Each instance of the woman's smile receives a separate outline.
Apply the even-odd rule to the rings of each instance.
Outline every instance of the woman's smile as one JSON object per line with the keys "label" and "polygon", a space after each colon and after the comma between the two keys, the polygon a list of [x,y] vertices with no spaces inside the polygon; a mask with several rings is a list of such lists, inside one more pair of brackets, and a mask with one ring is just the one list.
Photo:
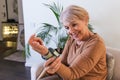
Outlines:
{"label": "woman's smile", "polygon": [[76,40],[78,40],[80,35],[80,32],[76,33],[71,34],[71,38],[72,37]]}

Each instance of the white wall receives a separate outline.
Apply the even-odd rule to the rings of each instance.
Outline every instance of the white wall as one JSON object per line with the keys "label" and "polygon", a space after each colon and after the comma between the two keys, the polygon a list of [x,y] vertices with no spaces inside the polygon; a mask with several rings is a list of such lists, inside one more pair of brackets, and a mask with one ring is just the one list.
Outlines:
{"label": "white wall", "polygon": [[[104,39],[105,40],[105,44],[108,46],[120,49],[120,42],[119,44],[120,38],[120,23],[120,4],[120,0],[40,0],[23,0],[23,10],[24,14],[25,30],[25,42],[27,43],[29,38],[31,34],[35,33],[35,32],[38,27],[38,23],[39,25],[43,22],[48,22],[53,24],[57,24],[55,23],[55,19],[49,9],[45,7],[44,6],[42,3],[52,3],[53,1],[58,2],[59,2],[65,7],[71,4],[74,4],[79,5],[87,9],[90,15],[90,24],[92,24],[94,31],[101,35]],[[42,60],[39,54],[32,50],[31,51],[32,56],[29,58],[27,58],[26,64],[27,66],[31,66],[35,64],[36,64]]]}
{"label": "white wall", "polygon": [[0,41],[4,40],[3,39],[2,34],[2,22],[5,21],[6,21],[7,17],[6,13],[6,9],[5,0],[0,0]]}
{"label": "white wall", "polygon": [[[25,39],[21,39],[21,37],[20,36],[22,35],[21,32],[22,30],[24,30],[24,20],[23,20],[23,5],[22,5],[22,0],[17,0],[18,1],[18,21],[19,23],[18,23],[18,27],[19,27],[19,33],[18,33],[18,38],[17,38],[17,50],[24,50],[24,46],[21,43],[22,40],[24,44],[24,41],[23,40]],[[23,35],[24,35],[24,34]],[[24,37],[24,36],[23,37]]]}
{"label": "white wall", "polygon": [[16,0],[7,0],[8,12],[8,19],[15,19],[13,20],[18,21],[18,13],[17,15],[14,11],[14,8],[16,8],[18,4],[14,4],[14,1]]}

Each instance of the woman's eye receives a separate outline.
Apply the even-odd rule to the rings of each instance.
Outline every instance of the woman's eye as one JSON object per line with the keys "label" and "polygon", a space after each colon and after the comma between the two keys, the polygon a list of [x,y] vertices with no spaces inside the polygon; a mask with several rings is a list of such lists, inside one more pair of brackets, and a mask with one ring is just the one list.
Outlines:
{"label": "woman's eye", "polygon": [[68,29],[70,28],[66,26],[65,25],[65,29],[69,30]]}
{"label": "woman's eye", "polygon": [[78,24],[72,24],[72,27],[74,27]]}

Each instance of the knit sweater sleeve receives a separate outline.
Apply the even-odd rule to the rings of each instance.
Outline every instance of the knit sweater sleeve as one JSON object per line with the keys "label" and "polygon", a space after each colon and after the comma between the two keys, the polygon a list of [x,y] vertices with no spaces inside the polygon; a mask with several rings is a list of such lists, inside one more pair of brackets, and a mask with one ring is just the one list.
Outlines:
{"label": "knit sweater sleeve", "polygon": [[73,39],[69,37],[66,43],[63,51],[61,57],[61,62],[66,65],[68,65],[67,61],[67,57],[69,52],[69,48],[73,40]]}
{"label": "knit sweater sleeve", "polygon": [[61,66],[57,72],[64,80],[69,80],[78,79],[84,76],[85,75],[94,68],[97,63],[101,58],[102,54],[103,56],[105,52],[105,47],[103,42],[99,40],[97,40],[93,41],[95,40],[88,42],[85,46],[81,53],[76,56],[76,57],[69,66],[67,66],[63,64]]}

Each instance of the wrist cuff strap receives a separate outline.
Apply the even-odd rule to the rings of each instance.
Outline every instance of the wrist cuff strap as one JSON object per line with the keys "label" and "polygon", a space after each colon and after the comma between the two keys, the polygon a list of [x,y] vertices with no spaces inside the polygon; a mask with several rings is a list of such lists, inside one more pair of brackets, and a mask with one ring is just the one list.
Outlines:
{"label": "wrist cuff strap", "polygon": [[49,50],[47,54],[47,55],[41,57],[46,60],[47,60],[52,57],[53,57],[53,55]]}
{"label": "wrist cuff strap", "polygon": [[48,54],[44,56],[41,57],[46,60],[47,60],[52,57],[55,56],[55,57],[59,57],[60,55],[57,51],[51,48],[47,49],[49,50]]}

